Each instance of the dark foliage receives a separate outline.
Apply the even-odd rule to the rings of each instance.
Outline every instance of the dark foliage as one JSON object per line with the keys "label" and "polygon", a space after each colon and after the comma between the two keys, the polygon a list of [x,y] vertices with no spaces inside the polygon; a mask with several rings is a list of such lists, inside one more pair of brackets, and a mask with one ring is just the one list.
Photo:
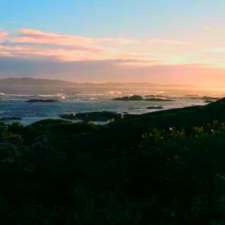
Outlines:
{"label": "dark foliage", "polygon": [[140,225],[190,225],[225,224],[225,101],[221,100],[206,106],[165,111],[137,116],[128,116],[105,126],[98,126],[86,123],[72,123],[61,120],[47,120],[25,127],[16,123],[10,125],[0,124],[0,212],[1,224],[8,225],[28,225],[32,224],[39,225]]}

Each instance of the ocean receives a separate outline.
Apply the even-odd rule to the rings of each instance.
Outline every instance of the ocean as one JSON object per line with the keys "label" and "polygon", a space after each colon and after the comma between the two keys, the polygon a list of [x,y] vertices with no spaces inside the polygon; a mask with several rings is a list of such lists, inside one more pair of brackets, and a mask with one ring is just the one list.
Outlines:
{"label": "ocean", "polygon": [[[175,108],[180,108],[190,106],[199,105],[203,105],[207,104],[204,98],[195,96],[189,96],[169,97],[174,100],[172,101],[117,101],[112,99],[111,96],[95,95],[91,95],[67,96],[58,94],[57,95],[45,96],[41,95],[37,96],[21,95],[3,95],[0,101],[0,119],[5,122],[9,122],[20,121],[23,125],[28,125],[37,121],[50,118],[57,119],[60,115],[73,113],[94,112],[108,111],[113,112],[135,114],[140,114],[152,112],[161,110],[165,110]],[[54,102],[29,102],[29,99],[58,99]]]}
{"label": "ocean", "polygon": [[[205,89],[195,88],[191,86],[173,85],[164,85],[144,83],[105,83],[101,84],[87,83],[78,84],[74,83],[67,83],[59,81],[28,79],[11,79],[7,80],[1,80],[0,85],[0,120],[7,122],[19,121],[26,126],[37,121],[50,118],[57,119],[63,114],[109,111],[113,112],[133,114],[141,114],[148,113],[160,110],[165,110],[175,108],[181,108],[189,106],[204,105],[216,100],[211,97],[223,97],[225,94],[225,89]],[[123,99],[123,101],[113,100],[115,98],[134,95],[149,97],[148,101],[127,101]],[[57,101],[33,102],[28,102],[34,99],[55,100]],[[166,99],[171,101],[161,101],[161,99]]]}

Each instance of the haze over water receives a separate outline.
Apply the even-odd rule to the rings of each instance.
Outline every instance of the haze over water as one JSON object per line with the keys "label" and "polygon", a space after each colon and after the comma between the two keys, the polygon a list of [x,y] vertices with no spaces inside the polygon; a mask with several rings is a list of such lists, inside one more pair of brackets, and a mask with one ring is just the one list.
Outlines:
{"label": "haze over water", "polygon": [[[19,121],[26,125],[43,119],[54,118],[52,119],[60,118],[60,115],[67,114],[72,114],[88,112],[98,112],[107,111],[120,113],[139,114],[174,108],[179,108],[187,106],[200,105],[207,104],[205,97],[208,96],[215,97],[219,97],[223,94],[220,90],[216,92],[208,89],[197,89],[192,87],[186,86],[158,85],[140,83],[126,84],[115,84],[111,83],[105,84],[69,84],[69,87],[61,85],[61,90],[58,89],[58,86],[50,86],[51,82],[50,80],[47,89],[43,86],[38,88],[38,86],[34,84],[42,81],[40,80],[21,80],[14,80],[14,87],[12,84],[1,90],[0,105],[0,119],[10,122],[18,120]],[[133,95],[146,96],[158,98],[168,99],[173,101],[115,101],[113,98]],[[58,100],[55,102],[38,102],[32,103],[28,101],[33,99],[52,100]],[[33,82],[33,84],[26,84],[26,88],[22,85],[26,82]],[[57,88],[60,92],[56,92]]]}

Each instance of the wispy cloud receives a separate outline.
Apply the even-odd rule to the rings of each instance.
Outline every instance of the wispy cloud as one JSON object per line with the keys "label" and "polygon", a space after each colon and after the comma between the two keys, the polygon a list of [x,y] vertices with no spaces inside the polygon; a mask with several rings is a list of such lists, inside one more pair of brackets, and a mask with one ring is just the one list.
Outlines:
{"label": "wispy cloud", "polygon": [[3,31],[0,31],[0,42],[4,41],[7,37],[8,35],[8,33]]}
{"label": "wispy cloud", "polygon": [[215,74],[219,74],[217,81],[224,84],[225,64],[225,41],[214,42],[206,39],[197,39],[188,41],[151,38],[136,38],[94,37],[89,37],[46,32],[33,29],[20,29],[14,33],[0,32],[0,76],[25,76],[52,77],[84,81],[92,80],[96,81],[124,81],[128,80],[137,81],[149,81],[149,79],[159,82],[164,79],[173,82],[188,82],[188,78],[198,82],[212,84],[216,78],[211,79]]}
{"label": "wispy cloud", "polygon": [[20,57],[52,58],[63,61],[74,61],[97,60],[134,60],[136,65],[148,65],[158,61],[166,62],[167,55],[172,54],[173,51],[183,51],[189,43],[177,40],[157,39],[147,39],[117,38],[109,37],[105,38],[87,37],[82,36],[61,34],[48,32],[32,29],[20,29],[15,34],[7,35],[2,33],[2,40],[5,42],[0,45],[1,50],[0,55],[4,55]]}
{"label": "wispy cloud", "polygon": [[21,29],[20,31],[19,29],[17,36],[11,39],[16,43],[30,44],[37,45],[46,45],[51,46],[49,45],[55,46],[53,45],[60,47],[69,47],[73,49],[74,50],[78,50],[90,52],[97,52],[101,50],[100,48],[95,47],[92,39],[84,37],[68,35],[58,34],[57,33],[43,32],[38,30],[28,29]]}

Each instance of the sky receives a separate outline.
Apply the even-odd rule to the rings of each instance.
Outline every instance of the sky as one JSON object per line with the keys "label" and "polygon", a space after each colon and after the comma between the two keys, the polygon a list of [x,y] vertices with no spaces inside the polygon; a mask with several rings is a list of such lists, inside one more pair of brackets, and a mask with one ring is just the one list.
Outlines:
{"label": "sky", "polygon": [[27,77],[61,79],[82,82],[141,82],[195,84],[209,86],[225,86],[225,0],[214,1],[210,0],[87,0],[10,0],[0,0],[0,77]]}

